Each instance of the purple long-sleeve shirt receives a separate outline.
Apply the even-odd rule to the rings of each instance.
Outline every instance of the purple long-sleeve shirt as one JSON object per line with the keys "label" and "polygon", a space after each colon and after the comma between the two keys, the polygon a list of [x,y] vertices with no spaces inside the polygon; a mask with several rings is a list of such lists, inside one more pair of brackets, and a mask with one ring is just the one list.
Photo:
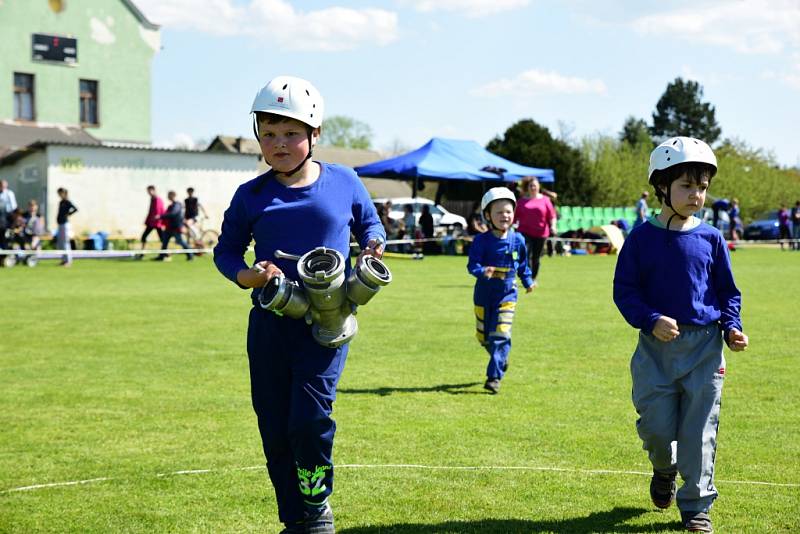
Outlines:
{"label": "purple long-sleeve shirt", "polygon": [[220,273],[237,284],[236,276],[239,271],[248,267],[244,260],[244,255],[250,243],[254,239],[256,261],[268,260],[274,262],[289,279],[298,280],[296,261],[275,258],[274,252],[279,249],[286,253],[301,255],[319,246],[336,249],[345,257],[349,268],[350,233],[353,232],[363,249],[371,238],[385,241],[385,232],[369,195],[361,181],[352,169],[343,166],[320,162],[321,168],[320,176],[313,184],[303,187],[286,187],[269,172],[243,184],[237,189],[225,214],[219,241],[214,250],[214,261]]}
{"label": "purple long-sleeve shirt", "polygon": [[634,327],[649,333],[660,316],[664,315],[675,319],[678,324],[704,325],[717,322],[726,335],[733,328],[742,330],[740,315],[741,295],[734,282],[728,250],[723,236],[716,228],[704,223],[686,231],[668,230],[649,221],[633,229],[621,250],[617,261],[613,290],[614,302],[628,323]]}

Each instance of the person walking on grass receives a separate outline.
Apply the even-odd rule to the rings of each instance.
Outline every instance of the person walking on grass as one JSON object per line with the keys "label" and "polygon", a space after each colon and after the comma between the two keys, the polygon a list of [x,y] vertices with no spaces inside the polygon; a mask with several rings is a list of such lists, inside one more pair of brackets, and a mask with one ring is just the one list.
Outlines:
{"label": "person walking on grass", "polygon": [[145,229],[140,239],[141,243],[141,249],[145,248],[147,239],[150,233],[155,230],[158,236],[159,243],[163,242],[164,234],[163,236],[164,222],[161,218],[165,211],[164,202],[156,193],[156,189],[154,185],[149,185],[146,190],[150,198],[148,213],[145,220]]}
{"label": "person walking on grass", "polygon": [[484,388],[493,394],[498,394],[503,376],[508,368],[508,359],[511,346],[511,330],[517,299],[516,276],[520,278],[527,293],[532,292],[534,283],[527,261],[527,252],[523,236],[513,230],[514,211],[516,203],[515,195],[508,188],[496,187],[486,192],[481,201],[481,211],[486,219],[490,231],[476,235],[470,247],[467,269],[476,279],[473,296],[476,321],[476,335],[479,342],[489,354],[489,360]]}
{"label": "person walking on grass", "polygon": [[515,220],[518,224],[518,231],[524,236],[528,253],[528,262],[535,285],[540,266],[540,260],[545,244],[549,237],[556,235],[556,211],[549,197],[540,192],[540,186],[537,176],[527,176],[522,181],[522,194],[517,203],[514,216]]}
{"label": "person walking on grass", "polygon": [[[351,168],[311,160],[312,149],[319,139],[323,115],[323,98],[309,81],[284,75],[270,81],[257,95],[252,106],[255,133],[270,171],[238,187],[224,216],[220,238],[214,250],[214,262],[222,274],[243,289],[253,288],[254,305],[261,290],[276,275],[298,281],[297,262],[274,256],[277,250],[299,255],[321,246],[337,250],[346,258],[346,272],[350,272],[350,235],[352,231],[363,250],[359,262],[367,255],[382,256],[385,232],[367,190]],[[331,416],[337,385],[347,357],[348,343],[332,349],[314,341],[311,326],[302,319],[284,317],[255,305],[250,311],[247,337],[252,403],[256,414],[268,471],[277,499],[279,520],[286,526],[282,533],[333,534],[334,518],[329,500],[334,483],[333,443],[336,426]],[[252,239],[255,244],[255,264],[249,268],[243,259]]]}
{"label": "person walking on grass", "polygon": [[[721,393],[726,372],[723,340],[732,351],[743,351],[748,345],[748,337],[743,333],[740,315],[741,295],[735,284],[725,240],[719,230],[691,215],[703,206],[709,185],[717,170],[716,156],[704,141],[687,137],[674,137],[657,146],[650,155],[649,180],[662,204],[660,213],[632,230],[619,254],[613,284],[613,300],[628,323],[639,330],[638,343],[630,365],[632,377],[632,400],[639,416],[636,427],[653,467],[649,496],[657,508],[668,508],[676,498],[684,527],[691,532],[713,532],[709,511],[718,494],[714,484],[714,472]],[[683,486],[677,491],[676,473],[682,474]]]}
{"label": "person walking on grass", "polygon": [[[168,191],[168,198],[170,204],[164,214],[159,217],[159,221],[163,222],[165,227],[162,234],[162,241],[161,245],[162,251],[166,251],[168,248],[170,240],[174,238],[175,242],[184,249],[189,249],[189,247],[183,238],[184,216],[183,206],[177,199],[177,195],[175,191]],[[165,261],[169,260],[169,256],[165,252],[161,252],[154,260],[161,261]],[[187,262],[193,260],[193,254],[189,251],[186,255]]]}

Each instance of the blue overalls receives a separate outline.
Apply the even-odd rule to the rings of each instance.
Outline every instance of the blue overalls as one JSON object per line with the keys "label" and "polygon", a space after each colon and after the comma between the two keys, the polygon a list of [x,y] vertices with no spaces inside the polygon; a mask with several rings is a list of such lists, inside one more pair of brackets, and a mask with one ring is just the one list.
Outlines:
{"label": "blue overalls", "polygon": [[[506,238],[498,238],[491,231],[477,235],[470,248],[468,269],[477,279],[474,290],[473,298],[476,321],[476,337],[489,355],[489,361],[486,373],[487,378],[503,379],[511,346],[511,332],[517,299],[516,276],[519,275],[525,287],[530,287],[533,283],[530,270],[527,264],[527,254],[523,236],[511,230]],[[494,267],[494,272],[491,278],[484,277],[484,268],[489,266]]]}

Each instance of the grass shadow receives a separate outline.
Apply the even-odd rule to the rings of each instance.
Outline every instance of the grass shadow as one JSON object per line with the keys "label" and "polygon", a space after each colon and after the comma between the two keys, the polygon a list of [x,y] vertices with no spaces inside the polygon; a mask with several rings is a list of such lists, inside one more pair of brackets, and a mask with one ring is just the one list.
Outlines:
{"label": "grass shadow", "polygon": [[682,524],[677,521],[662,524],[637,526],[623,524],[628,520],[649,512],[651,510],[640,508],[616,507],[611,510],[591,513],[590,516],[559,520],[487,519],[471,521],[451,521],[435,524],[408,523],[380,526],[352,527],[340,530],[341,534],[503,534],[517,534],[547,532],[577,534],[602,533],[637,533],[682,530]]}
{"label": "grass shadow", "polygon": [[451,394],[483,394],[486,392],[472,391],[464,391],[467,389],[481,384],[481,382],[470,382],[472,383],[452,384],[444,384],[427,387],[394,387],[362,388],[341,388],[337,389],[337,393],[352,394],[372,394],[382,396],[387,396],[396,393],[422,393],[431,392],[436,393],[441,392]]}

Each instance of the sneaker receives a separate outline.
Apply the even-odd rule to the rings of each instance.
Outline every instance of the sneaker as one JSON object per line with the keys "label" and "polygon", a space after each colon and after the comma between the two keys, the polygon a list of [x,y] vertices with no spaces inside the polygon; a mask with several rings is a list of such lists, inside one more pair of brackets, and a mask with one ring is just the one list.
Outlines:
{"label": "sneaker", "polygon": [[304,534],[305,530],[304,523],[301,521],[291,523],[284,523],[285,527],[279,534]]}
{"label": "sneaker", "polygon": [[303,531],[307,534],[335,534],[334,519],[332,509],[329,503],[326,503],[323,509],[316,513],[312,513],[306,512],[306,517],[304,523],[305,530]]}
{"label": "sneaker", "polygon": [[488,390],[493,394],[498,394],[500,387],[500,380],[496,378],[490,378],[492,379],[487,379],[484,385],[484,389]]}
{"label": "sneaker", "polygon": [[660,509],[665,509],[671,506],[675,499],[677,489],[676,478],[676,473],[665,473],[654,470],[650,485],[650,494],[653,504]]}
{"label": "sneaker", "polygon": [[509,367],[509,363],[508,358],[504,364],[503,363],[502,369],[503,373],[505,373],[507,372]]}
{"label": "sneaker", "polygon": [[681,516],[684,527],[687,531],[709,533],[713,533],[713,528],[711,520],[708,514],[704,512],[681,512]]}

